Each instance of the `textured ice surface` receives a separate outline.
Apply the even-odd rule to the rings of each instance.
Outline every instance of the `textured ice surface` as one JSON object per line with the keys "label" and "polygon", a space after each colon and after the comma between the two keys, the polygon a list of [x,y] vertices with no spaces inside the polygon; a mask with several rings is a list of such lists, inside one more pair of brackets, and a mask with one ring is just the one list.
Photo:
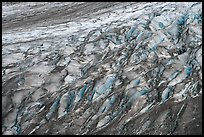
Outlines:
{"label": "textured ice surface", "polygon": [[[2,24],[3,28],[2,37],[2,134],[121,134],[129,134],[126,128],[127,124],[143,115],[150,113],[159,107],[164,106],[169,103],[181,103],[190,98],[195,98],[202,95],[202,3],[196,2],[167,2],[163,3],[157,2],[148,3],[142,2],[137,3],[133,2],[119,3],[58,3],[22,3],[24,2],[11,5],[2,5]],[[160,115],[152,114],[159,117],[155,120],[161,129],[161,133],[154,132],[150,134],[174,134],[174,126],[169,123],[170,131],[166,133],[163,127],[170,112],[162,110]],[[133,129],[130,133],[137,134],[145,134],[152,126],[152,119],[150,118],[136,124],[141,126]],[[184,113],[178,113],[176,120]],[[182,106],[180,111],[184,111]]]}

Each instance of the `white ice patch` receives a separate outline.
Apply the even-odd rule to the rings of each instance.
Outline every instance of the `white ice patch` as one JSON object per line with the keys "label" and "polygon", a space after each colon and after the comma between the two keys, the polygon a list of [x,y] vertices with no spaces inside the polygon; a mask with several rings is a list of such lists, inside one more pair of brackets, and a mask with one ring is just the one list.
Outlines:
{"label": "white ice patch", "polygon": [[64,80],[65,80],[65,84],[69,84],[74,82],[74,81],[77,79],[73,76],[68,75]]}

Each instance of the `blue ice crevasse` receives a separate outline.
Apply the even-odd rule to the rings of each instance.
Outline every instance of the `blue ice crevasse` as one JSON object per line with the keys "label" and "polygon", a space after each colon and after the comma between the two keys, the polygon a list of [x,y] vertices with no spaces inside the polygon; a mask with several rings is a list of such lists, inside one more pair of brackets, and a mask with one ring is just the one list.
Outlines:
{"label": "blue ice crevasse", "polygon": [[115,43],[117,45],[123,44],[122,43],[118,36],[116,36]]}
{"label": "blue ice crevasse", "polygon": [[115,73],[113,76],[111,73],[111,76],[109,76],[104,84],[100,86],[98,90],[94,91],[94,94],[92,98],[94,99],[92,100],[94,100],[100,96],[108,91],[110,91],[110,89],[113,84],[115,80],[116,76]]}
{"label": "blue ice crevasse", "polygon": [[74,103],[76,103],[82,100],[83,97],[85,93],[88,89],[88,85],[86,83],[78,92],[77,94],[76,92],[76,97],[74,101]]}
{"label": "blue ice crevasse", "polygon": [[149,93],[150,90],[149,89],[145,87],[146,88],[143,88],[140,92],[140,96],[145,95],[148,93]]}
{"label": "blue ice crevasse", "polygon": [[135,85],[139,85],[140,83],[140,79],[137,79],[133,81],[135,84]]}
{"label": "blue ice crevasse", "polygon": [[114,95],[112,96],[105,101],[102,106],[100,110],[103,114],[104,113],[107,112],[114,103],[116,98]]}
{"label": "blue ice crevasse", "polygon": [[73,102],[75,98],[75,93],[74,92],[70,92],[69,95],[67,102],[67,105],[66,112],[70,112],[71,111],[71,107]]}
{"label": "blue ice crevasse", "polygon": [[112,37],[111,39],[108,35],[107,39],[115,45],[119,45],[122,44],[121,39],[120,40],[119,36],[113,36],[115,37],[110,36]]}
{"label": "blue ice crevasse", "polygon": [[11,127],[14,127],[16,132],[16,135],[19,135],[21,132],[20,121],[18,121],[19,115],[19,111],[17,111],[17,112],[14,125]]}
{"label": "blue ice crevasse", "polygon": [[79,92],[80,100],[82,99],[85,93],[86,90],[87,92],[88,85],[86,83],[80,90]]}
{"label": "blue ice crevasse", "polygon": [[111,36],[107,36],[107,39],[114,43],[116,45],[122,44],[121,43],[121,41],[118,36],[114,36],[110,35]]}
{"label": "blue ice crevasse", "polygon": [[52,106],[51,106],[49,111],[46,115],[47,120],[49,120],[53,114],[57,109],[59,105],[61,97],[60,95],[58,98],[57,96],[57,98],[53,104]]}
{"label": "blue ice crevasse", "polygon": [[132,88],[140,84],[140,79],[134,79],[136,80],[132,80],[129,85],[128,84],[126,89]]}
{"label": "blue ice crevasse", "polygon": [[96,94],[96,89],[94,88],[91,94],[91,95],[88,96],[88,101],[91,102],[92,102],[95,92]]}
{"label": "blue ice crevasse", "polygon": [[170,96],[173,89],[173,87],[172,86],[168,86],[162,93],[162,101],[165,102]]}
{"label": "blue ice crevasse", "polygon": [[139,42],[139,41],[143,35],[144,33],[145,32],[141,32],[136,38],[136,41]]}
{"label": "blue ice crevasse", "polygon": [[196,20],[197,20],[198,24],[201,23],[202,23],[202,14],[195,14],[193,19]]}
{"label": "blue ice crevasse", "polygon": [[188,16],[186,15],[182,16],[181,17],[181,18],[177,20],[177,24],[180,25],[184,25],[188,18]]}
{"label": "blue ice crevasse", "polygon": [[102,94],[108,89],[112,86],[115,79],[115,76],[112,76],[108,78],[105,83],[97,92],[97,93]]}
{"label": "blue ice crevasse", "polygon": [[164,24],[161,22],[159,22],[159,27],[163,29],[165,28]]}
{"label": "blue ice crevasse", "polygon": [[122,44],[121,39],[120,40],[118,36],[114,36],[112,39],[108,38],[108,39],[116,45],[118,45]]}
{"label": "blue ice crevasse", "polygon": [[130,29],[126,34],[126,39],[129,40],[130,40],[130,38],[132,35],[135,30],[136,32],[136,27],[131,27]]}
{"label": "blue ice crevasse", "polygon": [[188,78],[192,73],[193,70],[192,67],[189,66],[185,68],[185,71]]}
{"label": "blue ice crevasse", "polygon": [[157,44],[153,44],[150,49],[150,51],[156,51],[158,46]]}

